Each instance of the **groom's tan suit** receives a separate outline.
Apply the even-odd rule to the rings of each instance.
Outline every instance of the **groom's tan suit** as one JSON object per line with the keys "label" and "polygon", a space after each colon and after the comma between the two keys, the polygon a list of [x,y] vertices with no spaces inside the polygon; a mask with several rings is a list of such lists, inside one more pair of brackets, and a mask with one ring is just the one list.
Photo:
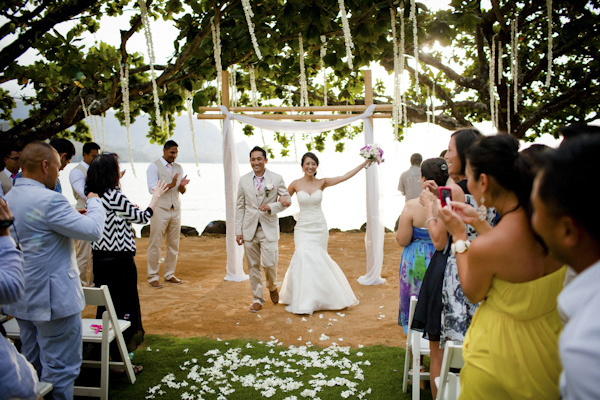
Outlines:
{"label": "groom's tan suit", "polygon": [[[286,208],[278,200],[278,196],[283,196],[290,200],[289,193],[281,176],[266,169],[261,189],[257,190],[254,172],[250,172],[240,178],[236,208],[236,236],[243,235],[245,254],[248,267],[249,278],[253,297],[253,303],[264,304],[262,277],[260,268],[261,262],[265,272],[269,291],[276,290],[279,232],[279,219],[277,214]],[[259,207],[263,204],[269,205],[271,211],[260,211]],[[273,190],[268,190],[269,186],[273,184]]]}

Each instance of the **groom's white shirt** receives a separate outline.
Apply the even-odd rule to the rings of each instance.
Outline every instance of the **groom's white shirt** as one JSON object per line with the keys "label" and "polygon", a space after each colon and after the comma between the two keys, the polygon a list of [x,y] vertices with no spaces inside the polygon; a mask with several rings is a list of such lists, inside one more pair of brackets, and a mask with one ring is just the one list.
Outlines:
{"label": "groom's white shirt", "polygon": [[[263,231],[268,241],[277,241],[279,238],[279,219],[277,214],[286,208],[278,200],[278,196],[283,196],[290,200],[289,193],[281,176],[265,169],[264,180],[260,192],[256,189],[254,171],[246,174],[240,178],[236,208],[236,235],[242,235],[245,241],[253,240],[259,221]],[[259,206],[263,204],[268,204],[271,210],[266,212],[259,210]],[[273,184],[273,190],[268,191],[268,196],[266,188]]]}

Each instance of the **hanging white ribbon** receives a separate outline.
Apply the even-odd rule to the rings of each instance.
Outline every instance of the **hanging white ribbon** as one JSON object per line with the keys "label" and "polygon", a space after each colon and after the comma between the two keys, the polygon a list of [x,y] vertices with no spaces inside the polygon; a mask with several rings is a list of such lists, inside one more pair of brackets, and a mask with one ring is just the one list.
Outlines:
{"label": "hanging white ribbon", "polygon": [[[243,271],[243,247],[238,245],[235,240],[235,220],[238,185],[240,175],[235,146],[235,139],[232,124],[232,120],[276,132],[283,132],[295,134],[316,134],[336,129],[353,123],[362,119],[364,123],[365,143],[370,144],[374,143],[373,129],[369,119],[373,114],[376,105],[371,105],[361,114],[344,119],[321,122],[285,122],[261,119],[230,113],[226,106],[220,106],[220,110],[226,117],[223,126],[223,160],[225,183],[226,207],[226,216],[227,274],[224,280],[235,281],[242,281],[249,278]],[[366,170],[367,198],[367,229],[365,240],[367,255],[367,273],[358,279],[359,283],[365,285],[383,284],[386,280],[380,277],[383,263],[384,226],[381,217],[378,170],[378,165],[373,165]]]}

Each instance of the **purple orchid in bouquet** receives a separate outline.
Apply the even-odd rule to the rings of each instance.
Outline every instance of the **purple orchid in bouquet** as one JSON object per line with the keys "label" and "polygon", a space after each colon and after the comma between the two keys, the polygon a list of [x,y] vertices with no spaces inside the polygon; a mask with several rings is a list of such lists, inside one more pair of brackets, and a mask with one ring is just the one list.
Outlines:
{"label": "purple orchid in bouquet", "polygon": [[360,149],[360,155],[366,159],[374,163],[380,164],[380,163],[384,162],[383,156],[384,152],[377,144],[370,144],[372,145],[367,145]]}

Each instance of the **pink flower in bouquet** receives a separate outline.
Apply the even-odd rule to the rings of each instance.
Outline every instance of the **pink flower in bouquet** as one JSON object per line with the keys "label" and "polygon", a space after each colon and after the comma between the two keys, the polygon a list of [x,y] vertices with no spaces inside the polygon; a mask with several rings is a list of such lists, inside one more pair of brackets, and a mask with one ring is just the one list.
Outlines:
{"label": "pink flower in bouquet", "polygon": [[360,155],[366,159],[370,160],[372,162],[379,164],[384,161],[383,156],[384,152],[376,143],[371,145],[367,145],[360,149]]}

